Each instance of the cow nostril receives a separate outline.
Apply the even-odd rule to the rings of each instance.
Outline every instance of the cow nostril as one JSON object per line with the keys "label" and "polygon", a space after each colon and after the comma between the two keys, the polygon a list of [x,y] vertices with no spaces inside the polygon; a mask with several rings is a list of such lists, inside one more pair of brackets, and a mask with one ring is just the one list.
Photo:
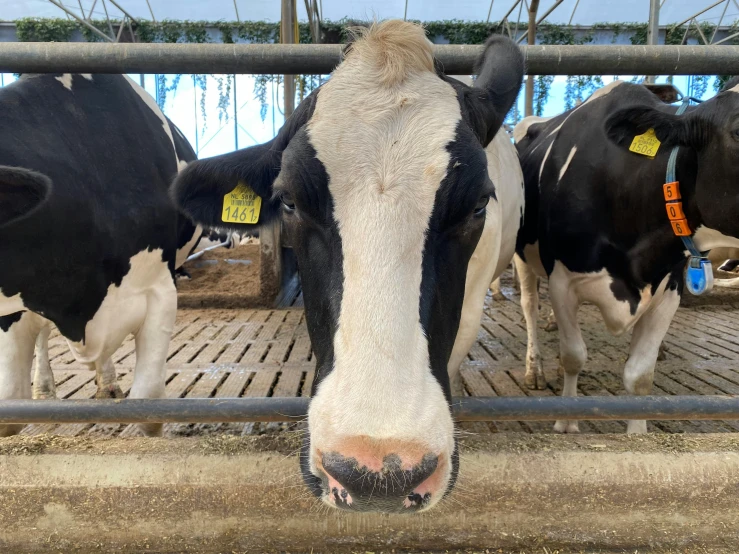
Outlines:
{"label": "cow nostril", "polygon": [[408,503],[407,504],[408,507],[421,507],[425,506],[430,502],[431,498],[431,492],[426,492],[423,496],[419,493],[415,492],[407,496]]}
{"label": "cow nostril", "polygon": [[391,454],[384,457],[381,466],[375,458],[370,458],[364,463],[354,457],[347,457],[335,452],[323,454],[321,461],[322,468],[328,480],[327,487],[331,498],[338,504],[350,505],[358,501],[371,502],[394,499],[408,507],[422,507],[428,504],[434,491],[416,490],[433,475],[439,466],[439,457],[433,454],[425,454],[420,462],[411,467],[407,464],[403,464],[401,457],[396,454]]}

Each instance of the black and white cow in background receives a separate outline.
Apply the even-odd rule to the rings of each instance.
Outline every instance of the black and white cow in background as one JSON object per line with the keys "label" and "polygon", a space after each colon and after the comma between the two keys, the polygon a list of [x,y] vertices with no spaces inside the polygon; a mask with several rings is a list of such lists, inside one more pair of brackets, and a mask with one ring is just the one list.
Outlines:
{"label": "black and white cow in background", "polygon": [[44,203],[48,197],[51,187],[49,179],[39,174],[29,175],[24,171],[19,171],[15,168],[4,167],[0,166],[0,228],[10,223],[28,215]]}
{"label": "black and white cow in background", "polygon": [[[24,75],[20,80],[0,90],[0,214],[17,203],[22,194],[31,197],[48,188],[48,199],[28,215],[0,225],[0,399],[31,398],[31,366],[36,346],[37,365],[34,392],[38,398],[54,396],[53,381],[48,361],[48,337],[51,323],[56,325],[79,362],[96,370],[100,396],[116,395],[115,372],[110,357],[131,332],[136,338],[136,366],[131,398],[161,397],[165,388],[164,366],[177,305],[173,274],[201,233],[188,219],[178,214],[167,193],[170,181],[195,155],[189,144],[146,92],[125,76],[66,74],[60,75]],[[18,426],[0,426],[0,437],[19,431]],[[143,426],[145,433],[158,434],[161,425]],[[5,193],[13,188],[10,204]]]}
{"label": "black and white cow in background", "polygon": [[[280,216],[296,253],[304,295],[307,323],[317,365],[301,462],[302,473],[309,488],[331,506],[350,509],[411,512],[432,507],[453,487],[459,465],[451,410],[450,357],[461,360],[478,331],[484,296],[495,274],[509,263],[522,217],[523,181],[512,143],[497,131],[520,90],[523,71],[523,57],[513,42],[501,37],[490,38],[480,63],[479,77],[472,89],[436,70],[431,45],[421,27],[401,20],[374,24],[346,49],[345,58],[325,84],[303,101],[272,142],[192,164],[178,176],[172,191],[180,209],[207,228],[221,224],[224,197],[242,181],[263,198],[258,225]],[[466,347],[455,344],[458,328]],[[451,379],[458,383],[458,361]]]}
{"label": "black and white cow in background", "polygon": [[[659,346],[680,303],[687,252],[680,238],[675,236],[668,218],[663,193],[668,158],[673,147],[679,146],[676,173],[686,217],[699,250],[739,246],[739,81],[733,80],[715,97],[677,117],[675,106],[666,105],[644,87],[617,81],[597,91],[581,106],[545,121],[523,120],[515,132],[526,185],[525,225],[519,235],[517,252],[526,263],[516,262],[522,282],[522,305],[528,328],[527,382],[542,388],[544,382],[536,337],[537,294],[534,274],[549,277],[549,292],[559,328],[561,362],[564,369],[564,396],[576,396],[577,378],[588,356],[577,321],[577,309],[584,301],[597,305],[610,332],[617,335],[633,329],[628,359],[624,371],[624,383],[628,394],[650,394]],[[628,151],[633,138],[653,129],[661,144],[654,159]],[[555,431],[577,432],[577,421],[557,421]],[[629,421],[627,432],[646,432],[646,421]]]}

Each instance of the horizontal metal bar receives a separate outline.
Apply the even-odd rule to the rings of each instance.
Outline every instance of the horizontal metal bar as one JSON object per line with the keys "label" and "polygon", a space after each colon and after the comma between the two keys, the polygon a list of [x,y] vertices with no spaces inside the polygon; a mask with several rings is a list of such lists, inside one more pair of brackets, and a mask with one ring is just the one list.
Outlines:
{"label": "horizontal metal bar", "polygon": [[[89,423],[212,422],[296,421],[306,417],[309,398],[234,398],[230,399],[161,399],[87,400],[8,400],[0,401],[0,424],[17,423]],[[455,398],[452,405],[454,417],[459,421],[521,421],[566,419],[603,420],[647,419],[652,420],[716,420],[739,419],[739,397],[717,396],[618,396],[614,397],[531,397],[519,398],[495,397],[491,398],[471,397]]]}
{"label": "horizontal metal bar", "polygon": [[739,397],[731,396],[697,396],[640,396],[588,397],[527,397],[523,398],[511,397],[496,397],[490,398],[468,397],[455,399],[453,410],[455,418],[460,421],[478,421],[501,420],[526,421],[567,419],[578,420],[717,420],[739,419]]}
{"label": "horizontal metal bar", "polygon": [[186,260],[186,262],[189,262],[199,258],[207,252],[218,248],[225,247],[230,247],[233,240],[231,236],[226,242],[220,243],[204,248],[193,254],[189,256]]}
{"label": "horizontal metal bar", "polygon": [[[102,73],[186,73],[285,74],[328,74],[340,61],[342,45],[211,44],[71,43],[9,43],[0,43],[0,71],[28,73],[63,72]],[[662,46],[539,45],[522,47],[530,74],[567,75],[588,74],[645,75],[739,74],[739,46]],[[472,74],[473,66],[483,47],[476,45],[437,45],[434,52],[448,75]]]}

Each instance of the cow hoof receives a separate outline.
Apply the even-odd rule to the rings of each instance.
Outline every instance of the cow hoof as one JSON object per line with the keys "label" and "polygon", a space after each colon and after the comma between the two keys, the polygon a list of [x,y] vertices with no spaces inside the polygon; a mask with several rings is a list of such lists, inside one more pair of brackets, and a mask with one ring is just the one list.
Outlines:
{"label": "cow hoof", "polygon": [[493,300],[498,301],[502,301],[506,300],[506,299],[505,295],[501,292],[496,292],[492,294],[492,296]]}
{"label": "cow hoof", "polygon": [[33,391],[32,399],[37,400],[52,400],[56,399],[56,391]]}
{"label": "cow hoof", "polygon": [[538,352],[533,352],[528,354],[527,353],[526,368],[524,378],[524,382],[526,387],[531,390],[542,390],[548,387],[544,376],[541,357]]}
{"label": "cow hoof", "polygon": [[550,332],[557,331],[558,329],[558,325],[556,321],[552,321],[547,323],[544,329],[546,332]]}
{"label": "cow hoof", "polygon": [[666,360],[666,353],[663,345],[660,345],[657,359],[658,361],[662,361]]}
{"label": "cow hoof", "polygon": [[106,387],[98,388],[95,397],[97,399],[119,399],[124,398],[124,394],[118,385],[111,385]]}
{"label": "cow hoof", "polygon": [[461,376],[458,372],[456,375],[450,376],[450,388],[452,396],[460,396],[458,397],[464,396],[464,387]]}
{"label": "cow hoof", "polygon": [[537,372],[527,372],[524,377],[524,382],[526,387],[531,390],[543,390],[547,388],[547,382],[540,368]]}
{"label": "cow hoof", "polygon": [[558,433],[566,433],[568,434],[579,433],[578,421],[560,420],[555,423],[554,427],[554,431]]}
{"label": "cow hoof", "polygon": [[8,424],[6,425],[0,425],[0,438],[13,436],[18,434],[25,426],[21,424]]}

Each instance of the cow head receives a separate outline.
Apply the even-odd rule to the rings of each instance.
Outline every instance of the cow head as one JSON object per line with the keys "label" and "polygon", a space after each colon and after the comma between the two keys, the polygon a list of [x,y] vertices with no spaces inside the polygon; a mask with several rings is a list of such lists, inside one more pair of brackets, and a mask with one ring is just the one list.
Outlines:
{"label": "cow head", "polygon": [[189,165],[179,176],[173,188],[174,199],[185,213],[206,226],[221,225],[223,197],[242,180],[264,199],[258,224],[280,214],[299,263],[309,333],[317,362],[301,466],[308,487],[331,506],[357,510],[414,511],[435,505],[453,485],[458,465],[446,368],[458,327],[463,298],[467,265],[483,229],[487,201],[496,191],[488,175],[484,148],[493,138],[520,90],[524,63],[518,48],[510,40],[495,36],[487,43],[474,89],[436,72],[431,45],[420,26],[400,21],[387,21],[361,31],[328,81],[304,100],[271,142]]}
{"label": "cow head", "polygon": [[0,228],[28,215],[44,203],[51,189],[51,182],[49,178],[39,173],[22,168],[4,166],[0,166]]}
{"label": "cow head", "polygon": [[665,152],[675,146],[680,146],[677,177],[680,181],[684,207],[693,228],[706,227],[728,237],[739,237],[739,188],[737,184],[739,180],[739,80],[734,78],[716,96],[694,107],[682,115],[675,115],[675,110],[657,102],[652,105],[640,105],[622,109],[610,116],[606,122],[606,131],[610,139],[625,148],[629,147],[633,137],[653,128]]}

